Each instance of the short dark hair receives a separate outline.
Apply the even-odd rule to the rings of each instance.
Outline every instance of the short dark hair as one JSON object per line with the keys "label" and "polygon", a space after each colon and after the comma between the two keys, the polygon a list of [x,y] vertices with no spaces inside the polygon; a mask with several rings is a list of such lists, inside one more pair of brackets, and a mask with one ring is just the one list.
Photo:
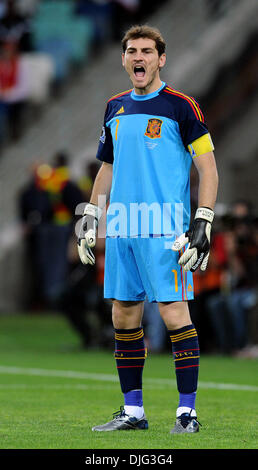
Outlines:
{"label": "short dark hair", "polygon": [[160,32],[157,28],[149,26],[150,25],[134,25],[128,30],[126,32],[122,40],[122,44],[123,52],[125,52],[126,51],[127,45],[128,40],[142,38],[147,38],[152,39],[155,43],[158,54],[160,57],[164,52],[165,54],[166,44]]}

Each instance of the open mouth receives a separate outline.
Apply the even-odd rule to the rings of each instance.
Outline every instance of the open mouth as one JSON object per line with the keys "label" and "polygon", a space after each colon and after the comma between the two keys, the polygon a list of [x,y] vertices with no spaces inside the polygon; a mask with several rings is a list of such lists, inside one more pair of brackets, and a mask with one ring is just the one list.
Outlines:
{"label": "open mouth", "polygon": [[136,77],[137,78],[144,78],[145,74],[145,70],[143,66],[139,65],[136,65],[134,68],[134,74]]}

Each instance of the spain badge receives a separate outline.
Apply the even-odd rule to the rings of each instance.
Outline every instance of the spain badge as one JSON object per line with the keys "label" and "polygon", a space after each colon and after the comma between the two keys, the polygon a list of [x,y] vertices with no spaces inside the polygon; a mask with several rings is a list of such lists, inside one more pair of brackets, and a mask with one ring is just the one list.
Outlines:
{"label": "spain badge", "polygon": [[144,135],[145,135],[152,139],[161,137],[161,132],[162,120],[155,118],[153,118],[148,120],[148,124]]}

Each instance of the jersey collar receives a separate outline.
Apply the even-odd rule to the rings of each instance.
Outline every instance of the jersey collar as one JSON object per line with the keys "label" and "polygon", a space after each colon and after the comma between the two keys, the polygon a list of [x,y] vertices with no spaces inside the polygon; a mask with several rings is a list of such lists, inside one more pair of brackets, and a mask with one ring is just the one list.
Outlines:
{"label": "jersey collar", "polygon": [[144,95],[140,95],[136,94],[134,90],[132,90],[131,94],[131,98],[138,101],[142,101],[151,99],[157,96],[160,92],[166,85],[166,83],[162,81],[162,83],[161,87],[157,90],[149,94]]}

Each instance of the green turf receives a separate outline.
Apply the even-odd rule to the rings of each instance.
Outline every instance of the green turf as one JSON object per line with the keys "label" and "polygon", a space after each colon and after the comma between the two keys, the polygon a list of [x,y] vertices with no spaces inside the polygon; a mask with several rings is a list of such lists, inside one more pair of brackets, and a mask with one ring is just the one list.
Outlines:
{"label": "green turf", "polygon": [[[215,356],[205,356],[201,357],[200,380],[197,402],[198,417],[202,425],[200,433],[192,435],[170,435],[169,431],[174,422],[178,396],[175,384],[174,368],[170,354],[160,355],[149,354],[144,373],[144,404],[149,423],[149,430],[140,432],[92,433],[91,426],[105,422],[112,417],[112,412],[117,411],[122,403],[122,397],[116,377],[116,369],[112,351],[80,351],[79,340],[62,317],[54,315],[12,315],[0,317],[0,436],[0,449],[258,449],[257,423],[258,407],[258,361]],[[114,380],[106,381],[89,378],[61,377],[64,371],[114,375]],[[255,388],[251,390],[225,389],[207,388],[209,382],[220,384],[248,385]],[[171,378],[171,383],[165,381]]]}

